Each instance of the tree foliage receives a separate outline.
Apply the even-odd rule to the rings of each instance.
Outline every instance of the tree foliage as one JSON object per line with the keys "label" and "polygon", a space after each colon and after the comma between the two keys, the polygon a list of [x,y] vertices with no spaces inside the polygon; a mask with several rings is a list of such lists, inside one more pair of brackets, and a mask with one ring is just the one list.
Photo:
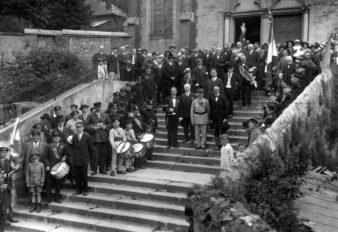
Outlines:
{"label": "tree foliage", "polygon": [[63,29],[79,29],[83,26],[89,25],[90,21],[92,17],[92,13],[89,5],[87,5],[85,0],[7,0],[5,1],[0,1],[0,31],[9,31],[22,32],[23,28],[28,27],[33,28],[58,30]]}

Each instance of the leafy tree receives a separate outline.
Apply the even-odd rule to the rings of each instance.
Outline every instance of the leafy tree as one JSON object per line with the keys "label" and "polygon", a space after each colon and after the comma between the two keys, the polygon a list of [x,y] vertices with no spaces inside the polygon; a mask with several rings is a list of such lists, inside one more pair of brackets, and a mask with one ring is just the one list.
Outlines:
{"label": "leafy tree", "polygon": [[89,25],[92,16],[92,12],[89,5],[87,5],[85,0],[5,0],[7,1],[2,0],[0,3],[0,31],[23,31],[24,28],[28,27],[33,28],[58,30],[63,29],[80,29],[82,26]]}

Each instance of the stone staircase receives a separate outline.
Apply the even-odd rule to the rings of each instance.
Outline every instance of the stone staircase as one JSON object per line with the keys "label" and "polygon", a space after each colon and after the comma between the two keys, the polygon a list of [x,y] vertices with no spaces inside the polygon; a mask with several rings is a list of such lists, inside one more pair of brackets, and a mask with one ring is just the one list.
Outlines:
{"label": "stone staircase", "polygon": [[[21,223],[12,224],[8,231],[43,232],[117,231],[122,232],[145,232],[170,230],[175,231],[186,231],[188,227],[184,214],[184,205],[189,191],[196,185],[203,185],[208,184],[214,175],[219,173],[220,157],[220,151],[214,151],[214,143],[212,130],[208,132],[207,151],[195,150],[195,145],[190,143],[183,144],[179,143],[180,147],[167,149],[167,136],[164,121],[164,113],[159,110],[158,115],[159,128],[157,132],[154,151],[154,161],[148,161],[145,169],[123,175],[114,176],[104,175],[89,176],[89,184],[90,188],[88,196],[72,196],[74,190],[68,185],[64,186],[62,193],[65,200],[62,204],[52,203],[40,213],[28,213],[28,199],[20,199],[15,211]],[[267,99],[262,92],[256,91],[253,95],[253,105],[249,107],[239,107],[239,101],[234,105],[234,116],[230,121],[231,127],[229,131],[231,143],[236,151],[238,144],[247,142],[247,134],[242,128],[242,121],[254,116],[262,115],[262,107]],[[180,126],[178,140],[183,141],[183,131]]]}

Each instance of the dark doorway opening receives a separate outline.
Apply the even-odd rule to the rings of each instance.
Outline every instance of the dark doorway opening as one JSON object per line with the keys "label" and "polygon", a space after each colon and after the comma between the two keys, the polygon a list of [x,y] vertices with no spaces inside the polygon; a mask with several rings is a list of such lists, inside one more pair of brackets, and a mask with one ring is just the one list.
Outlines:
{"label": "dark doorway opening", "polygon": [[241,35],[241,26],[243,22],[245,23],[246,27],[246,40],[250,40],[251,43],[258,42],[260,42],[261,26],[261,16],[251,16],[247,17],[239,17],[235,18],[235,41],[236,43],[239,39]]}

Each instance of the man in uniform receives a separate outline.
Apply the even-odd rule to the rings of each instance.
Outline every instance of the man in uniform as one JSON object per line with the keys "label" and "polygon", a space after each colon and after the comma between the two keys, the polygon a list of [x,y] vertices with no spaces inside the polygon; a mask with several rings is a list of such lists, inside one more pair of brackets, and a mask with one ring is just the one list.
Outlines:
{"label": "man in uniform", "polygon": [[57,130],[56,130],[52,132],[52,138],[53,142],[49,144],[47,150],[47,154],[44,160],[43,161],[46,169],[47,195],[47,202],[49,203],[51,202],[52,188],[55,188],[55,201],[58,203],[62,203],[60,192],[62,183],[62,179],[57,179],[53,176],[50,174],[52,168],[58,163],[62,161],[66,161],[66,148],[65,144],[61,142],[61,133]]}
{"label": "man in uniform", "polygon": [[196,149],[201,149],[205,150],[206,148],[207,126],[209,122],[210,107],[209,104],[208,100],[204,98],[204,90],[205,89],[201,88],[197,90],[198,95],[197,99],[193,100],[192,103],[190,112],[191,120],[192,125],[195,127],[195,135],[196,145],[197,143]]}
{"label": "man in uniform", "polygon": [[4,221],[7,217],[8,222],[17,223],[18,221],[13,216],[13,210],[11,204],[11,192],[13,188],[13,181],[11,176],[11,172],[19,170],[21,166],[16,166],[18,167],[14,168],[11,166],[11,158],[9,153],[9,149],[6,147],[0,147],[0,172],[2,176],[3,174],[3,181],[2,185],[0,189],[1,193],[1,210],[4,217],[5,215]]}
{"label": "man in uniform", "polygon": [[[146,128],[146,132],[151,133],[155,136],[157,127],[158,127],[158,124],[156,116],[156,111],[157,110],[153,109],[153,102],[151,101],[147,101],[146,104],[146,109],[141,113],[142,115],[142,119],[144,123]],[[154,160],[153,156],[153,147],[151,148],[146,150],[146,158],[149,160]]]}
{"label": "man in uniform", "polygon": [[101,102],[94,103],[95,110],[89,117],[86,123],[87,128],[90,130],[95,149],[94,155],[91,158],[91,167],[92,171],[91,175],[97,175],[97,167],[99,164],[99,171],[103,174],[107,174],[106,169],[107,165],[109,167],[111,163],[106,163],[107,158],[106,158],[109,153],[109,134],[110,120],[107,114],[101,112]]}

